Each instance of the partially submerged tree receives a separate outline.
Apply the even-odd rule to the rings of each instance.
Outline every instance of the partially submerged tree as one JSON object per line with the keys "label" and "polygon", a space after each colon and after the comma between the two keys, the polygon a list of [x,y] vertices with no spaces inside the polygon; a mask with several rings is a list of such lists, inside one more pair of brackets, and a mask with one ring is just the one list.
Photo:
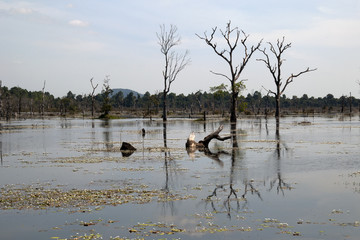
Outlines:
{"label": "partially submerged tree", "polygon": [[111,89],[109,84],[110,78],[109,80],[109,75],[107,75],[104,80],[103,87],[103,92],[102,90],[103,96],[103,102],[102,109],[103,115],[102,113],[101,118],[108,118],[109,116],[109,112],[110,112],[112,107],[110,101],[110,94],[112,93],[112,89]]}
{"label": "partially submerged tree", "polygon": [[165,58],[165,64],[163,72],[164,89],[163,90],[163,121],[167,121],[167,94],[169,93],[171,85],[176,79],[178,75],[190,62],[190,58],[188,58],[188,50],[183,54],[178,54],[173,51],[173,47],[180,44],[180,38],[177,33],[177,27],[174,25],[170,25],[170,28],[167,32],[165,25],[160,25],[160,33],[155,33],[157,34],[158,42],[161,48],[161,52]]}
{"label": "partially submerged tree", "polygon": [[265,58],[263,59],[256,59],[259,61],[263,61],[270,72],[272,76],[276,86],[276,91],[265,89],[270,93],[274,95],[276,100],[276,110],[275,115],[277,119],[280,115],[280,99],[286,88],[289,84],[293,82],[293,80],[303,74],[309,72],[317,70],[308,68],[307,69],[296,74],[293,73],[283,81],[281,73],[282,64],[285,59],[281,58],[284,51],[291,47],[291,43],[284,43],[285,37],[280,41],[278,38],[276,46],[269,42],[267,43],[269,44],[271,53],[275,56],[275,63],[272,65],[269,54],[267,53],[266,48],[259,50],[264,54]]}
{"label": "partially submerged tree", "polygon": [[[206,44],[210,46],[218,56],[225,60],[228,65],[230,69],[230,75],[225,74],[211,71],[213,74],[221,76],[226,78],[230,82],[231,86],[230,122],[236,122],[237,99],[240,91],[244,84],[243,83],[244,80],[239,80],[240,77],[246,65],[255,51],[258,50],[261,44],[262,40],[254,46],[254,44],[249,50],[247,43],[248,37],[243,30],[239,30],[238,27],[232,28],[231,25],[231,20],[227,24],[225,31],[219,30],[226,43],[227,47],[223,49],[218,46],[214,37],[217,31],[217,27],[212,29],[212,33],[208,36],[205,31],[204,36],[197,35],[200,39],[204,40]],[[239,64],[234,63],[234,55],[235,51],[238,46],[239,40],[243,48],[243,55],[242,59]]]}
{"label": "partially submerged tree", "polygon": [[197,149],[202,150],[208,149],[209,148],[209,144],[212,139],[216,139],[220,141],[224,141],[231,138],[231,136],[220,137],[219,134],[223,129],[223,125],[221,125],[217,130],[212,133],[208,135],[198,142],[195,141],[195,134],[192,132],[189,136],[185,145],[187,150],[191,152],[193,152]]}
{"label": "partially submerged tree", "polygon": [[93,80],[93,78],[91,78],[90,81],[92,87],[91,100],[91,111],[92,117],[94,117],[95,105],[95,97],[94,99],[95,95],[94,94],[96,89],[98,86],[98,85],[97,83],[94,87]]}

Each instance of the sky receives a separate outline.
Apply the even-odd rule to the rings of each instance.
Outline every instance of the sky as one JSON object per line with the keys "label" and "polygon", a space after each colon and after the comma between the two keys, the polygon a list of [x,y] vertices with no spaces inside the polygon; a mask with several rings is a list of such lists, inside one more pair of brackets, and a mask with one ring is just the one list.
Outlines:
{"label": "sky", "polygon": [[[104,78],[109,75],[111,88],[127,88],[143,93],[148,92],[154,94],[163,91],[162,72],[164,68],[164,57],[161,52],[156,33],[160,32],[160,25],[164,24],[167,28],[172,24],[176,26],[182,42],[173,49],[180,54],[188,50],[191,63],[181,72],[171,86],[170,92],[186,95],[200,90],[209,92],[210,87],[231,83],[225,78],[211,73],[210,71],[229,74],[229,66],[202,40],[195,35],[210,34],[214,27],[224,30],[228,22],[249,35],[247,42],[249,48],[262,40],[262,48],[269,49],[269,42],[275,44],[277,40],[285,37],[285,43],[291,43],[291,47],[283,53],[284,61],[282,68],[283,79],[311,67],[318,70],[304,74],[294,80],[285,91],[287,97],[307,95],[317,97],[323,97],[330,93],[336,97],[349,96],[360,97],[360,52],[360,0],[206,0],[63,0],[59,1],[39,0],[0,0],[0,78],[2,85],[10,88],[16,86],[33,91],[40,91],[46,81],[45,90],[57,97],[65,96],[69,90],[76,94],[90,94],[92,90],[90,80],[100,85],[95,92],[100,93]],[[266,95],[266,89],[275,90],[275,85],[269,71],[262,62],[255,60],[263,57],[262,52],[255,52],[239,79],[245,79],[246,89],[244,95],[258,91]],[[235,66],[243,59],[244,50],[239,44],[235,54]],[[222,47],[223,38],[217,34],[214,39]]]}

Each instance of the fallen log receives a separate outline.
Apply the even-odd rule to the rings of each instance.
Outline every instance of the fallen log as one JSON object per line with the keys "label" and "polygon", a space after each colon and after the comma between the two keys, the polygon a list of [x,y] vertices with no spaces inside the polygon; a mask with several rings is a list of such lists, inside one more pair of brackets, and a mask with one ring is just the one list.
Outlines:
{"label": "fallen log", "polygon": [[208,135],[202,140],[201,140],[198,142],[195,141],[195,134],[192,132],[189,136],[185,145],[187,149],[195,149],[193,150],[200,149],[208,149],[209,144],[212,139],[216,139],[220,141],[224,141],[231,138],[231,136],[221,137],[220,138],[219,134],[223,129],[223,125],[221,125],[217,130],[212,133]]}

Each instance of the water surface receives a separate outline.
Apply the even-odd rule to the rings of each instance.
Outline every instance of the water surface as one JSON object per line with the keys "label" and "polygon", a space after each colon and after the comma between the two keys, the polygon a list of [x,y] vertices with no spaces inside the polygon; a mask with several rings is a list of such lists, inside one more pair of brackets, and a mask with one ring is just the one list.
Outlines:
{"label": "water surface", "polygon": [[[230,135],[231,128],[228,122],[220,121],[197,122],[192,120],[172,119],[165,124],[160,120],[152,121],[141,119],[113,120],[109,121],[74,119],[31,120],[3,122],[0,137],[1,163],[0,172],[1,201],[0,220],[0,239],[68,239],[88,236],[105,239],[272,239],[358,239],[360,235],[360,210],[358,206],[360,190],[360,123],[358,118],[289,117],[281,119],[277,133],[275,119],[252,118],[238,120],[236,127],[236,137],[222,142],[214,139],[210,144],[210,152],[187,152],[185,148],[186,139],[191,132],[195,132],[197,142],[224,124],[221,136]],[[125,140],[138,149],[127,158],[120,151],[120,146]],[[6,202],[6,196],[14,196],[12,202]],[[143,127],[146,132],[144,137],[140,131]],[[69,202],[77,194],[78,200]]]}

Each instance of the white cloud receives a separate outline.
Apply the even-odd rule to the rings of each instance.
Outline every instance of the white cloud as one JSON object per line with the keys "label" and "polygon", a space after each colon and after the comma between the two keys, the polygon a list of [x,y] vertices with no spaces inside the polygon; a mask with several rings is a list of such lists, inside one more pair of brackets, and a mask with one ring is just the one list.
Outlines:
{"label": "white cloud", "polygon": [[75,19],[68,22],[68,23],[73,26],[80,27],[87,27],[89,25],[88,22],[86,22],[81,20]]}
{"label": "white cloud", "polygon": [[21,8],[15,8],[11,9],[11,12],[15,13],[24,14],[29,14],[33,13],[33,9],[24,7],[19,7]]}
{"label": "white cloud", "polygon": [[96,41],[87,40],[73,39],[68,39],[60,42],[58,41],[38,41],[37,44],[40,48],[40,46],[44,48],[45,47],[49,49],[51,49],[55,51],[59,49],[64,50],[70,53],[86,52],[89,53],[103,53],[106,49],[106,45],[100,42]]}
{"label": "white cloud", "polygon": [[330,47],[343,48],[360,47],[360,42],[357,40],[360,39],[360,20],[356,19],[316,19],[308,28],[296,29],[278,29],[271,32],[265,33],[257,33],[253,36],[260,38],[262,36],[265,42],[276,42],[276,40],[285,36],[288,42],[291,42],[297,45],[303,45],[313,47]]}
{"label": "white cloud", "polygon": [[344,47],[348,48],[353,47],[360,47],[360,43],[358,40],[360,37],[360,20],[344,19],[332,19],[330,20],[323,20],[318,22],[311,28],[300,31],[295,34],[294,39],[298,39],[309,44],[313,44],[318,45],[332,47]]}

